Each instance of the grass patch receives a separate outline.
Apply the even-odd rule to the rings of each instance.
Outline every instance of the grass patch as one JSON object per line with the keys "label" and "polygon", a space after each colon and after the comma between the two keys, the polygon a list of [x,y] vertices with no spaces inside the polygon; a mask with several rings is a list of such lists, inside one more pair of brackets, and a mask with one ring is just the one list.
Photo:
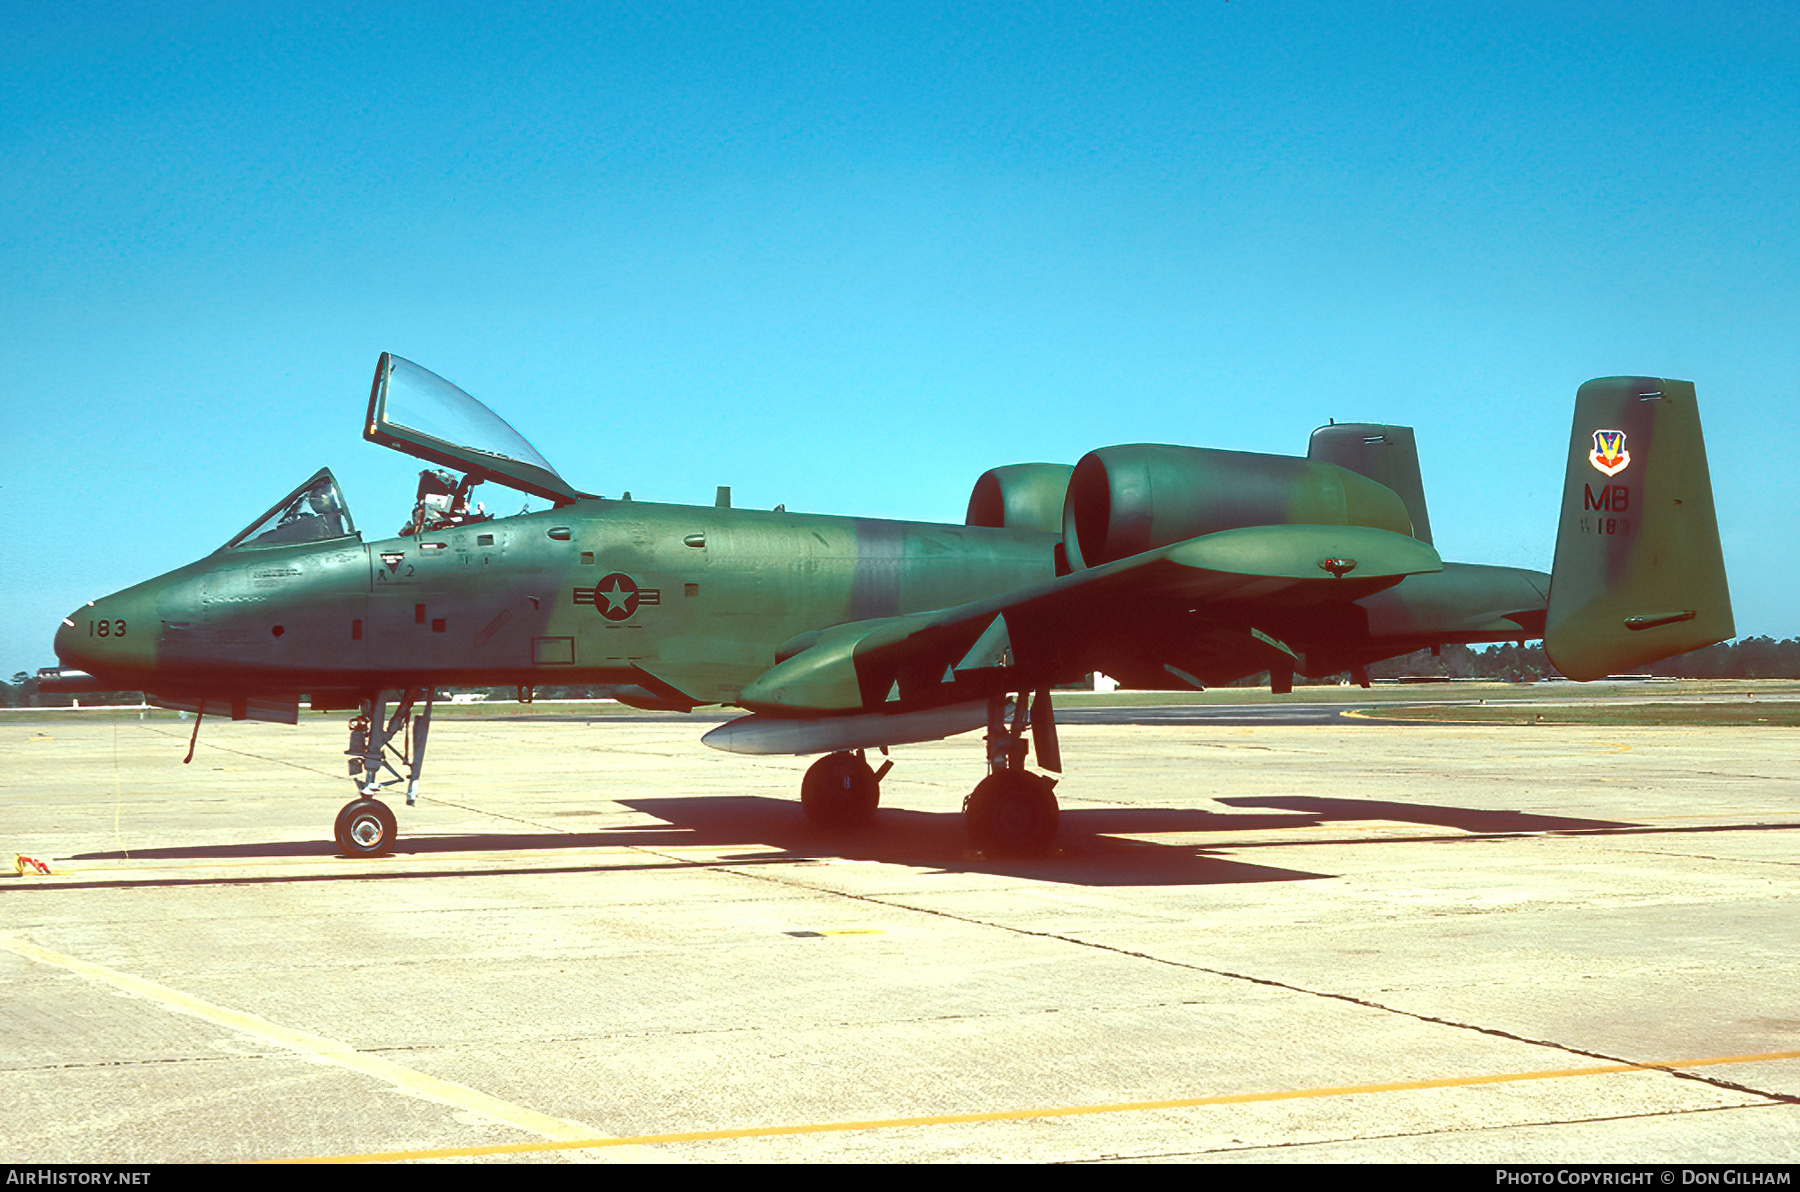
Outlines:
{"label": "grass patch", "polygon": [[1648,697],[1739,696],[1752,691],[1758,696],[1800,695],[1800,682],[1789,680],[1618,680],[1579,684],[1568,681],[1525,683],[1459,679],[1453,682],[1416,684],[1378,683],[1369,689],[1344,685],[1296,686],[1290,695],[1275,695],[1266,688],[1216,688],[1203,691],[1089,693],[1056,691],[1057,706],[1098,707],[1165,705],[1276,705],[1286,703],[1317,703],[1425,705],[1478,700],[1503,703],[1566,700],[1644,699]]}
{"label": "grass patch", "polygon": [[1761,702],[1750,700],[1727,702],[1643,703],[1608,703],[1573,705],[1412,705],[1378,709],[1364,713],[1369,719],[1450,724],[1536,725],[1575,725],[1601,727],[1673,726],[1678,727],[1800,727],[1800,701],[1788,700]]}
{"label": "grass patch", "polygon": [[[1055,702],[1060,708],[1312,704],[1379,705],[1374,717],[1452,723],[1540,723],[1607,724],[1797,724],[1800,704],[1774,699],[1759,704],[1756,697],[1800,696],[1800,682],[1785,680],[1705,680],[1512,683],[1468,680],[1425,684],[1379,683],[1367,690],[1353,686],[1298,686],[1288,695],[1275,695],[1266,688],[1216,688],[1203,691],[1056,691]],[[516,720],[661,716],[685,720],[682,713],[648,712],[612,701],[546,699],[525,705],[507,698],[464,704],[436,703],[433,717],[447,719]],[[181,721],[179,714],[162,709],[87,707],[76,709],[0,709],[0,725],[72,724],[111,720]],[[351,711],[315,712],[301,705],[300,721],[349,720]],[[703,706],[694,711],[696,721],[743,714],[741,709]],[[1694,697],[1733,697],[1731,704],[1687,702]],[[1669,703],[1624,702],[1672,697]],[[1580,700],[1580,705],[1542,702]],[[1517,705],[1533,704],[1528,713]]]}

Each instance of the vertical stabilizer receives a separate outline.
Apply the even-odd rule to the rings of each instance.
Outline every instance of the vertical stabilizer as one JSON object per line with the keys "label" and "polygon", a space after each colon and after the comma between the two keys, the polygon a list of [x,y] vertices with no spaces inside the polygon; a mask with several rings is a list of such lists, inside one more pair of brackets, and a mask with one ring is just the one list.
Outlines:
{"label": "vertical stabilizer", "polygon": [[1590,680],[1727,639],[1735,633],[1694,386],[1689,382],[1638,377],[1615,377],[1589,381],[1577,391],[1545,630],[1545,649],[1557,669],[1573,679]]}
{"label": "vertical stabilizer", "polygon": [[1369,424],[1334,424],[1314,430],[1309,442],[1307,459],[1338,465],[1384,485],[1400,497],[1411,519],[1414,538],[1430,545],[1432,539],[1413,429],[1409,427]]}

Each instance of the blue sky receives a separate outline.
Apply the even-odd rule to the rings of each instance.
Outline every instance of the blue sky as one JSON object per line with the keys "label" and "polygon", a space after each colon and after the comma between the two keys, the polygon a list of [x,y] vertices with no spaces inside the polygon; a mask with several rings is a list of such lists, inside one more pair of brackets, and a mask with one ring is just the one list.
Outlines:
{"label": "blue sky", "polygon": [[1192,1],[1182,4],[329,5],[153,4],[0,7],[0,523],[7,535],[0,671],[48,666],[55,623],[76,605],[209,552],[322,463],[335,469],[364,533],[392,534],[409,510],[414,465],[358,437],[370,372],[383,349],[435,370],[499,409],[580,488],[653,500],[707,502],[722,483],[745,505],[955,522],[985,468],[1142,440],[1294,453],[1327,417],[1416,426],[1438,546],[1448,558],[1549,568],[1571,397],[1583,379],[1626,372],[1692,379],[1699,387],[1740,634],[1800,635],[1792,512],[1800,498],[1800,70],[1800,23],[1784,5]]}

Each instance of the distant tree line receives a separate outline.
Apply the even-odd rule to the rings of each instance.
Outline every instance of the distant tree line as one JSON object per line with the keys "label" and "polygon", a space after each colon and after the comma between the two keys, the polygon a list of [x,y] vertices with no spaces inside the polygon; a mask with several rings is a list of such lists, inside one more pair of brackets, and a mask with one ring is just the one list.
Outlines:
{"label": "distant tree line", "polygon": [[0,707],[69,707],[78,700],[82,706],[136,704],[143,701],[142,692],[132,691],[96,692],[76,696],[38,692],[36,677],[23,671],[13,674],[10,682],[0,681]]}
{"label": "distant tree line", "polygon": [[[1521,647],[1510,643],[1478,648],[1448,644],[1439,652],[1421,651],[1369,666],[1370,678],[1396,678],[1414,676],[1485,679],[1504,681],[1530,681],[1559,677],[1539,642]],[[1780,641],[1761,635],[1713,645],[1657,662],[1633,672],[1661,677],[1703,679],[1800,679],[1800,637]]]}
{"label": "distant tree line", "polygon": [[[1522,646],[1507,643],[1480,648],[1451,644],[1438,651],[1424,650],[1369,665],[1370,679],[1433,678],[1529,682],[1560,677],[1539,643]],[[1713,645],[1657,662],[1632,673],[1661,677],[1703,679],[1800,679],[1800,638],[1780,640],[1761,635]],[[1267,672],[1238,681],[1232,686],[1261,687],[1269,685]],[[1318,680],[1295,679],[1297,683],[1335,684],[1348,680],[1348,675],[1337,675]]]}
{"label": "distant tree line", "polygon": [[[86,693],[78,695],[39,692],[35,676],[21,672],[14,674],[10,682],[0,681],[0,707],[67,707],[79,702],[80,706],[133,705],[144,702],[144,693],[137,691],[121,691]],[[612,688],[600,685],[544,685],[535,688],[535,698],[545,700],[599,698],[611,697]],[[462,692],[485,694],[494,701],[512,701],[516,695],[516,687],[506,686],[486,688],[439,688],[440,698],[447,700],[450,695]]]}
{"label": "distant tree line", "polygon": [[[1478,648],[1449,644],[1437,652],[1426,650],[1370,665],[1370,678],[1426,677],[1529,681],[1558,677],[1540,643],[1526,646],[1504,644]],[[1655,663],[1638,672],[1662,677],[1704,679],[1800,679],[1800,638],[1777,640],[1764,635],[1709,646]],[[0,681],[0,707],[66,707],[78,701],[83,705],[137,704],[143,700],[142,692],[124,691],[71,695],[39,692],[35,677],[20,671],[8,682]],[[546,685],[535,688],[535,698],[544,700],[606,698],[612,690],[604,685]],[[515,699],[514,687],[469,688],[497,701]],[[1267,673],[1239,681],[1236,686],[1266,686]],[[1323,682],[1336,683],[1348,677],[1335,675]]]}

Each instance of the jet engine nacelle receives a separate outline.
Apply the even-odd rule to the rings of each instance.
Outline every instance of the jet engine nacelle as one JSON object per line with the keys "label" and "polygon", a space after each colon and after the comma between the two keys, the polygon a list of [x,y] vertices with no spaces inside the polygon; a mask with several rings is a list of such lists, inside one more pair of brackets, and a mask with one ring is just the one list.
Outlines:
{"label": "jet engine nacelle", "polygon": [[1066,464],[1046,463],[1026,463],[990,469],[978,479],[971,496],[965,520],[965,525],[998,528],[1034,530],[1061,534],[1063,527],[1063,510],[1072,467]]}
{"label": "jet engine nacelle", "polygon": [[1070,477],[1063,515],[1064,546],[1072,569],[1092,567],[1203,535],[1243,527],[1290,524],[1366,526],[1412,536],[1412,524],[1402,499],[1388,487],[1337,465],[1293,457],[1176,446],[1139,444],[1101,448],[1081,458]]}

